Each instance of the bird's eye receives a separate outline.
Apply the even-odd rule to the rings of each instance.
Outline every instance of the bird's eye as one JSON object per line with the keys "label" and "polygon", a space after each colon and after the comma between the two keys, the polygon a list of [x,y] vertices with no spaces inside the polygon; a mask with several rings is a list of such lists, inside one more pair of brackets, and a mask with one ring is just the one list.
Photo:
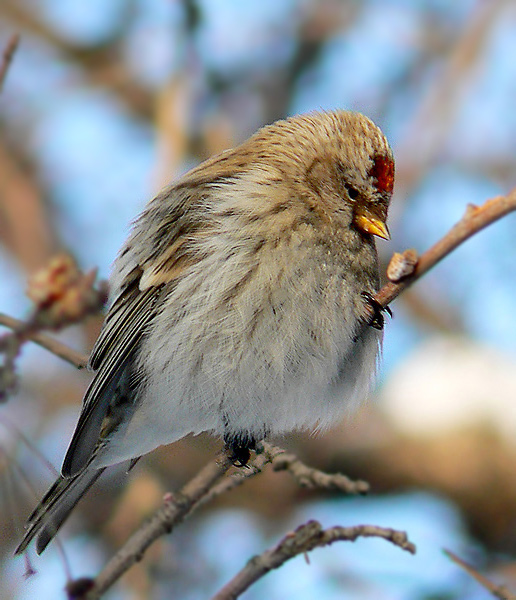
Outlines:
{"label": "bird's eye", "polygon": [[354,200],[359,197],[359,192],[355,187],[351,186],[347,186],[348,195],[350,199]]}

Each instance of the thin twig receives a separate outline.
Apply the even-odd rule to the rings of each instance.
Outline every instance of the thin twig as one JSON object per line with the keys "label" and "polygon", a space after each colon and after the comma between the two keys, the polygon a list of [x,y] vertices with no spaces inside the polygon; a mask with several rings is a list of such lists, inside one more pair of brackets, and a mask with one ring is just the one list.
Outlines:
{"label": "thin twig", "polygon": [[316,548],[325,546],[338,541],[354,541],[359,537],[380,537],[413,554],[416,550],[415,546],[407,538],[406,533],[390,529],[368,525],[361,525],[349,527],[334,527],[324,530],[318,521],[309,521],[284,537],[278,545],[249,560],[243,569],[224,586],[218,593],[213,596],[212,600],[235,600],[256,581],[272,570],[280,567],[288,560],[298,555],[303,554]]}
{"label": "thin twig", "polygon": [[447,256],[461,244],[474,235],[491,224],[512,212],[516,211],[516,187],[505,196],[498,196],[487,201],[480,207],[470,204],[467,208],[463,218],[442,238],[428,250],[420,256],[412,274],[397,282],[390,282],[381,288],[374,298],[384,308],[406,289],[425,274],[439,262]]}
{"label": "thin twig", "polygon": [[255,457],[246,467],[225,478],[216,485],[196,504],[195,509],[228,492],[238,487],[248,480],[260,474],[267,465],[271,464],[274,471],[286,471],[295,479],[298,485],[311,489],[317,488],[322,489],[337,490],[347,494],[366,494],[369,490],[369,483],[360,480],[354,481],[340,473],[329,474],[304,464],[296,455],[262,440]]}
{"label": "thin twig", "polygon": [[14,331],[24,331],[24,337],[46,349],[58,357],[64,360],[79,369],[85,368],[88,363],[88,356],[82,353],[76,351],[64,344],[47,335],[39,333],[25,333],[26,322],[13,318],[0,312],[0,325],[8,328]]}
{"label": "thin twig", "polygon": [[516,596],[512,593],[504,586],[497,586],[480,573],[472,566],[452,552],[445,549],[444,552],[452,561],[458,565],[474,578],[478,583],[492,594],[496,598],[503,600],[516,600]]}
{"label": "thin twig", "polygon": [[5,48],[2,56],[2,60],[0,64],[0,92],[2,91],[6,78],[8,71],[15,53],[17,49],[19,44],[20,38],[19,34],[13,34],[9,39]]}
{"label": "thin twig", "polygon": [[241,469],[220,481],[210,489],[206,495],[197,503],[192,511],[222,495],[227,493],[240,486],[248,480],[260,474],[270,461],[264,454],[257,454],[249,464],[245,468]]}
{"label": "thin twig", "polygon": [[232,466],[232,462],[225,452],[221,452],[215,459],[207,465],[176,494],[168,501],[141,527],[136,531],[108,563],[96,578],[91,589],[85,597],[89,600],[99,598],[101,594],[111,587],[131,566],[142,559],[145,552],[153,542],[166,533],[170,533],[184,518],[211,488]]}
{"label": "thin twig", "polygon": [[267,442],[262,442],[264,452],[269,459],[275,471],[285,471],[289,472],[300,486],[310,488],[318,488],[342,491],[347,494],[366,494],[369,490],[369,483],[360,480],[354,481],[340,473],[329,474],[314,468],[306,466],[297,456]]}

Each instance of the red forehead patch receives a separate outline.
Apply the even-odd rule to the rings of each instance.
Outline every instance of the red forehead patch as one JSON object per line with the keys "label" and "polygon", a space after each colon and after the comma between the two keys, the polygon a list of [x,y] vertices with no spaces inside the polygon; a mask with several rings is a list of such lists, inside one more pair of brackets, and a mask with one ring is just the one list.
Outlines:
{"label": "red forehead patch", "polygon": [[377,181],[377,189],[381,192],[386,192],[392,195],[394,183],[394,163],[390,158],[383,156],[376,156],[374,160],[373,165],[368,174]]}

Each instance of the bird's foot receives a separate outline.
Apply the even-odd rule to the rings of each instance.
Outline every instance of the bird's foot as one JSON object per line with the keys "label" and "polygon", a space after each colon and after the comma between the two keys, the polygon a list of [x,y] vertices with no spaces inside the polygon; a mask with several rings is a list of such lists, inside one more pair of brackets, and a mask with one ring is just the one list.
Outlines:
{"label": "bird's foot", "polygon": [[369,325],[374,328],[381,331],[384,327],[384,317],[383,312],[387,313],[392,318],[392,311],[388,306],[384,307],[368,292],[363,291],[361,294],[362,296],[372,309],[373,313],[373,317],[371,321],[369,321]]}
{"label": "bird's foot", "polygon": [[256,445],[257,443],[255,439],[244,436],[239,436],[225,435],[224,440],[228,455],[233,464],[238,467],[246,467],[250,459],[250,451],[256,449]]}

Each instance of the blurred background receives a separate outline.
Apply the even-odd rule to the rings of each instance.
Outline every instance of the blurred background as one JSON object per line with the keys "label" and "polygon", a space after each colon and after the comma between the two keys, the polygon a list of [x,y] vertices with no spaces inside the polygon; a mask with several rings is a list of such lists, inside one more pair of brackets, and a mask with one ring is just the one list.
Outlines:
{"label": "blurred background", "polygon": [[[413,247],[422,253],[460,219],[467,205],[509,191],[516,183],[516,2],[508,0],[282,0],[67,0],[0,0],[0,47],[15,31],[22,37],[0,99],[0,312],[26,318],[31,308],[24,294],[27,277],[59,251],[69,251],[85,270],[96,266],[104,279],[133,218],[159,188],[205,158],[243,140],[262,125],[295,113],[338,107],[362,111],[380,125],[391,142],[397,159],[396,189],[390,217],[391,242],[379,242],[384,268],[393,251]],[[492,579],[516,589],[516,318],[516,216],[510,216],[473,238],[393,304],[394,318],[386,324],[383,361],[376,393],[359,412],[323,435],[296,434],[278,441],[311,465],[370,481],[372,494],[360,499],[300,490],[285,474],[267,472],[193,517],[169,538],[161,539],[106,597],[113,599],[208,598],[250,558],[278,541],[286,532],[312,517],[327,526],[368,523],[404,529],[419,548],[415,558],[379,539],[342,543],[312,553],[309,566],[301,556],[250,589],[245,598],[286,598],[420,600],[486,599],[491,596],[441,553],[444,546],[473,563]],[[185,440],[143,458],[127,479],[122,471],[106,477],[81,505],[61,535],[65,557],[55,544],[40,558],[12,558],[25,518],[55,476],[44,458],[59,469],[89,377],[29,343],[18,360],[20,378],[17,392],[0,410],[0,598],[62,598],[68,564],[74,577],[93,575],[147,515],[213,456],[221,443],[206,436]],[[102,321],[100,316],[59,334],[59,338],[80,351],[89,351]],[[24,579],[28,565],[38,573]]]}

